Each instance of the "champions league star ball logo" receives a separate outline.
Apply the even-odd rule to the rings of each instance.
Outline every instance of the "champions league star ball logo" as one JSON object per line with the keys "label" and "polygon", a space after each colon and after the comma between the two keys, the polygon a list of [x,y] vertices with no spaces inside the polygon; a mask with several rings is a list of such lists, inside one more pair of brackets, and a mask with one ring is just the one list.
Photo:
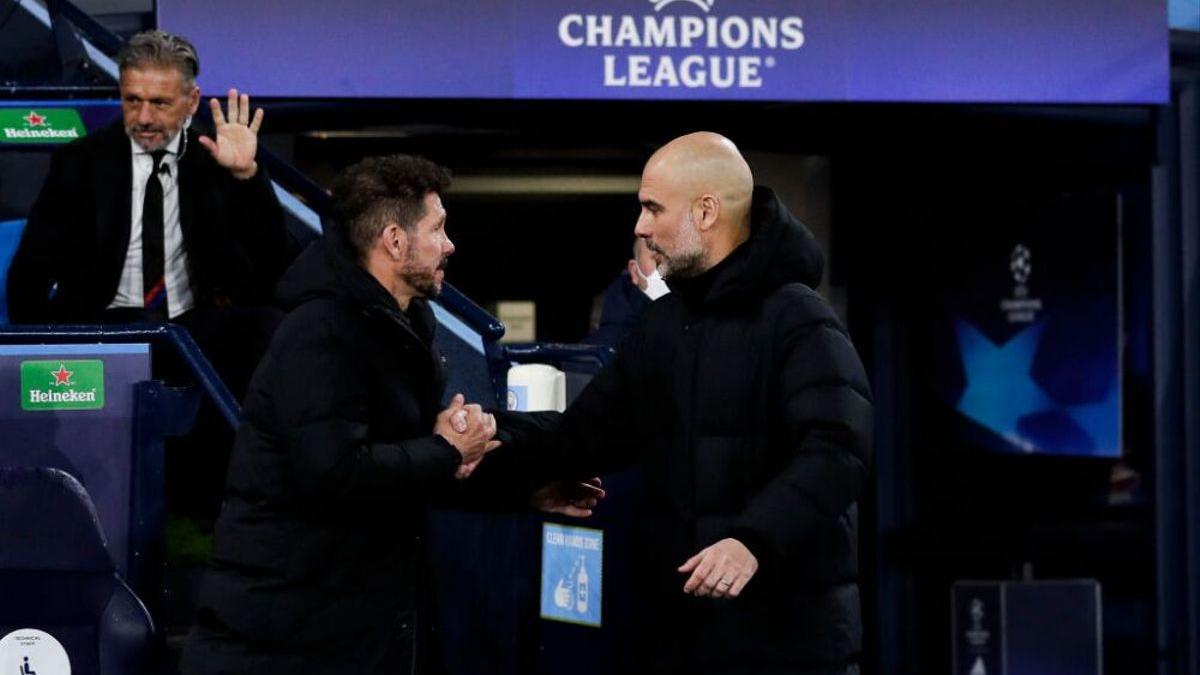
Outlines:
{"label": "champions league star ball logo", "polygon": [[1010,254],[1009,271],[1014,282],[1013,297],[1003,299],[1000,304],[1002,310],[1010,323],[1033,323],[1042,309],[1042,301],[1037,298],[1030,298],[1027,283],[1032,273],[1032,254],[1029,248],[1022,244],[1017,244]]}
{"label": "champions league star ball logo", "polygon": [[676,2],[688,2],[697,6],[707,13],[711,10],[715,3],[715,0],[648,0],[653,5],[656,12],[660,11],[664,8]]}
{"label": "champions league star ball logo", "polygon": [[1015,282],[1019,285],[1025,285],[1032,272],[1032,255],[1029,249],[1023,245],[1018,244],[1011,253],[1010,258],[1010,271]]}

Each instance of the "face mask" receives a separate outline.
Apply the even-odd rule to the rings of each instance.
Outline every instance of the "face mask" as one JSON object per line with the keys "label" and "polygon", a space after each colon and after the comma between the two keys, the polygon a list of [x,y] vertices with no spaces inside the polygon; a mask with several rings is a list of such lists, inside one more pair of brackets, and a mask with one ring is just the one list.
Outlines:
{"label": "face mask", "polygon": [[640,290],[652,300],[656,300],[670,292],[669,288],[656,268],[649,276],[643,274],[638,266],[634,264],[634,268],[639,277],[646,282],[646,288]]}

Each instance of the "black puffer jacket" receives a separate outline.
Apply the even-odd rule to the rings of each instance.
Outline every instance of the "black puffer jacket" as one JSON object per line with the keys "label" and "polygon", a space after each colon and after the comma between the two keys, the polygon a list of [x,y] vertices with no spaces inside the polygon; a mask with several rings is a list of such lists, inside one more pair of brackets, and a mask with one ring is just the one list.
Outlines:
{"label": "black puffer jacket", "polygon": [[423,530],[427,498],[452,483],[461,455],[440,436],[431,435],[442,397],[443,375],[432,342],[435,320],[426,302],[415,299],[404,313],[383,287],[351,261],[349,245],[335,231],[302,254],[280,284],[282,299],[291,307],[250,385],[228,475],[227,493],[217,525],[212,567],[202,586],[198,623],[184,655],[184,673],[422,673],[425,624]]}
{"label": "black puffer jacket", "polygon": [[[861,642],[856,503],[865,488],[872,416],[867,378],[854,348],[831,308],[812,288],[819,283],[823,262],[815,240],[767,188],[754,190],[751,238],[717,266],[695,279],[670,280],[673,293],[653,303],[609,367],[597,375],[548,436],[531,433],[496,460],[518,461],[513,453],[524,446],[541,470],[583,476],[634,462],[642,466],[646,493],[639,524],[645,541],[636,564],[647,573],[645,592],[645,672],[730,671],[843,672],[854,668]],[[681,593],[685,577],[675,569],[699,550],[726,537],[739,538],[760,559],[760,570],[738,600],[696,599]],[[528,417],[506,416],[504,421],[520,435]],[[532,430],[552,419],[538,416]]]}

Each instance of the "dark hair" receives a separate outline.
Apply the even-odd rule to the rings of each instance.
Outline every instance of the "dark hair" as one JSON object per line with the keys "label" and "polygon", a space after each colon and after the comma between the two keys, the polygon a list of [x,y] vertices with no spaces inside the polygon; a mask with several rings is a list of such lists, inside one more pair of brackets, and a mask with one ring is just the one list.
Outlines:
{"label": "dark hair", "polygon": [[179,71],[183,77],[185,86],[189,89],[194,86],[196,77],[199,72],[199,59],[195,48],[186,38],[162,31],[152,30],[136,34],[122,47],[117,56],[119,70],[123,71],[129,68],[140,68],[148,66],[173,67]]}
{"label": "dark hair", "polygon": [[409,232],[425,214],[424,201],[426,194],[443,192],[450,184],[451,178],[448,170],[422,157],[399,154],[365,158],[342,171],[334,181],[332,189],[332,214],[336,222],[348,236],[360,258],[364,259],[376,240],[387,225],[394,222]]}

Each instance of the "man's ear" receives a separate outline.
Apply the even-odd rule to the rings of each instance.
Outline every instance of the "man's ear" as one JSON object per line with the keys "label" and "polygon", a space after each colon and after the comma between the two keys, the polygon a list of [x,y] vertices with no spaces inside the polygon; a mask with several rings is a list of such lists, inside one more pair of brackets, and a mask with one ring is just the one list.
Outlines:
{"label": "man's ear", "polygon": [[699,197],[693,205],[693,219],[696,227],[700,232],[705,232],[712,228],[717,221],[720,214],[721,202],[714,194],[707,193]]}
{"label": "man's ear", "polygon": [[188,116],[195,116],[201,100],[201,92],[199,87],[194,84],[191,90],[187,95],[189,108]]}
{"label": "man's ear", "polygon": [[404,259],[407,253],[408,241],[407,234],[403,228],[395,224],[391,224],[386,226],[381,234],[381,238],[386,254],[393,260],[398,262]]}

